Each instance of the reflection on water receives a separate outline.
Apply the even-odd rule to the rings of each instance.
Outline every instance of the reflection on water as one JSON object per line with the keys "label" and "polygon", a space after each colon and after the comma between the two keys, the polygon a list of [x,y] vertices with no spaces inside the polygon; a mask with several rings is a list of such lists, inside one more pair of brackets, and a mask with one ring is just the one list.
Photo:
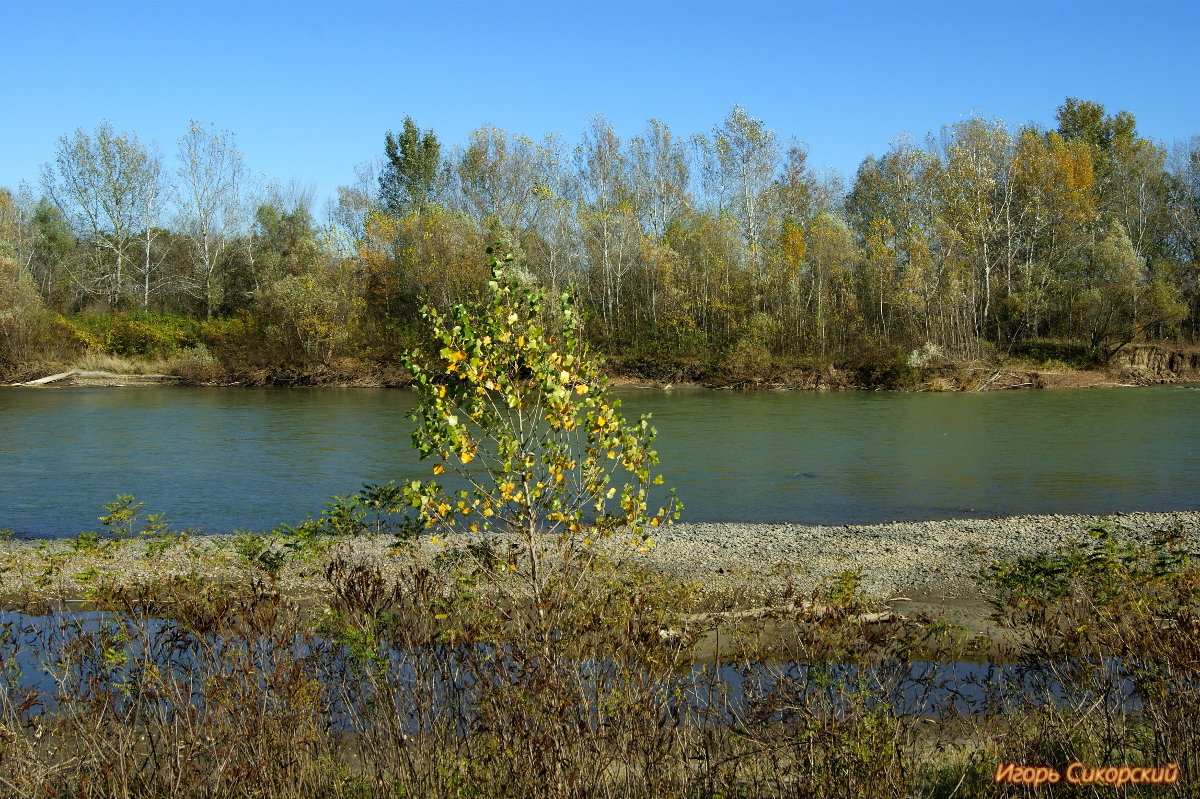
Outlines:
{"label": "reflection on water", "polygon": [[[688,521],[762,521],[838,524],[1037,513],[1098,513],[1195,508],[1200,484],[1200,391],[1168,386],[1136,389],[1008,392],[957,394],[663,391],[621,390],[628,416],[652,412],[666,483],[677,487]],[[376,389],[65,389],[0,389],[0,525],[27,535],[71,535],[94,527],[102,506],[118,493],[130,493],[181,524],[216,532],[240,528],[259,529],[317,513],[330,495],[354,492],[361,483],[418,479],[429,475],[411,449],[410,392]]]}
{"label": "reflection on water", "polygon": [[[327,690],[321,707],[333,729],[359,732],[384,689],[391,693],[386,704],[400,713],[403,731],[414,734],[450,719],[469,722],[492,687],[529,680],[529,661],[511,659],[504,645],[469,643],[386,650],[375,665],[385,664],[386,680],[371,679],[347,647],[316,635],[293,636],[283,643],[260,637],[201,635],[162,619],[121,617],[97,612],[62,612],[39,616],[0,611],[0,700],[26,705],[26,720],[53,713],[66,703],[83,707],[97,700],[119,715],[142,716],[148,705],[167,715],[189,705],[202,711],[208,700],[227,701],[227,695],[213,689],[215,679],[249,680],[257,691],[271,694],[283,673],[293,684],[299,672]],[[1137,710],[1141,704],[1115,658],[1097,672],[1108,680],[1070,691],[1059,680],[1061,669],[1007,664],[886,661],[872,666],[760,661],[697,665],[669,677],[651,678],[672,715],[689,724],[734,724],[753,715],[759,723],[790,722],[808,706],[837,714],[855,709],[936,718],[1013,710],[1029,703],[1086,704],[1103,694],[1111,710]],[[603,695],[645,675],[631,675],[630,665],[611,661],[563,661],[555,667],[571,672],[587,706],[603,706]]]}

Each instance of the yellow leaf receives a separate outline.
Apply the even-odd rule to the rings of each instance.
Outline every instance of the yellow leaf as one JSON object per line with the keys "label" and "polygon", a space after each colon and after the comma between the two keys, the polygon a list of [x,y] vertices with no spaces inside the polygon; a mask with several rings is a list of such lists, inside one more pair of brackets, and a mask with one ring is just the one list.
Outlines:
{"label": "yellow leaf", "polygon": [[434,466],[432,471],[436,475],[441,475],[444,471],[444,467],[441,463]]}

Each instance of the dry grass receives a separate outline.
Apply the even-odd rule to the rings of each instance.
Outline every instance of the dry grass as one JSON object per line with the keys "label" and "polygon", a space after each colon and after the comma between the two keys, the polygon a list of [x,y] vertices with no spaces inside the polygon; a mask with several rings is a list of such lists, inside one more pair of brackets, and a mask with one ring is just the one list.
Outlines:
{"label": "dry grass", "polygon": [[77,358],[69,367],[82,371],[91,371],[110,372],[116,374],[149,375],[154,374],[170,374],[170,360],[154,359],[125,358],[89,349]]}
{"label": "dry grass", "polygon": [[[995,574],[1005,621],[1024,633],[1007,670],[932,670],[923,661],[957,662],[968,645],[940,623],[864,623],[867,605],[850,573],[813,595],[784,587],[769,598],[769,614],[708,614],[697,588],[619,561],[596,559],[564,568],[535,603],[520,585],[521,570],[494,570],[462,549],[443,556],[371,554],[324,539],[286,556],[245,538],[201,546],[181,540],[117,551],[102,540],[79,541],[76,548],[111,568],[73,574],[105,621],[18,618],[0,628],[0,791],[12,796],[159,797],[679,797],[930,797],[1012,795],[990,780],[997,763],[1182,764],[1185,776],[1200,745],[1196,697],[1200,597],[1187,587],[1197,574],[1168,542],[1152,550],[1108,541],[1078,555],[1009,565]],[[36,586],[50,566],[65,574],[81,567],[46,550],[0,564],[6,584]],[[289,573],[306,571],[320,591],[297,603],[281,589]],[[161,575],[154,566],[170,558],[193,563],[192,574]],[[701,642],[719,632],[716,662],[696,665]],[[1056,795],[1113,796],[1112,788],[1059,786]],[[1152,788],[1154,796],[1191,795],[1183,785]],[[129,551],[147,567],[133,570]]]}

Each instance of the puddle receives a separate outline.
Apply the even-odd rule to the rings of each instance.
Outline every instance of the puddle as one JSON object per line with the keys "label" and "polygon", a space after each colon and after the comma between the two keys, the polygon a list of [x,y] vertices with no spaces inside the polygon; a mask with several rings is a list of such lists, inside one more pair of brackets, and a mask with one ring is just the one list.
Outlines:
{"label": "puddle", "polygon": [[[188,635],[172,622],[142,618],[137,624],[102,612],[62,612],[39,616],[0,611],[0,698],[19,704],[26,699],[25,720],[55,712],[65,700],[84,708],[98,701],[121,716],[133,718],[150,710],[171,714],[187,706],[202,714],[213,699],[227,700],[237,688],[267,704],[286,701],[297,684],[321,684],[321,700],[313,703],[335,731],[362,731],[382,700],[387,704],[390,722],[406,733],[416,733],[436,725],[469,723],[485,699],[510,692],[547,663],[514,658],[506,647],[479,643],[389,650],[367,659],[353,657],[349,647],[314,635],[288,641]],[[594,661],[556,661],[552,667],[574,687],[570,707],[599,723],[605,696],[636,690],[654,698],[655,711],[671,713],[683,724],[728,723],[747,716],[774,723],[816,708],[838,715],[877,711],[934,718],[1013,710],[1032,702],[1076,702],[1105,694],[1112,707],[1136,709],[1131,683],[1121,678],[1120,662],[1104,662],[1098,685],[1069,691],[1059,679],[1069,665],[1024,667],[1011,664],[948,662],[885,663],[874,667],[763,661],[741,664],[700,664],[682,672],[653,678],[619,662]]]}

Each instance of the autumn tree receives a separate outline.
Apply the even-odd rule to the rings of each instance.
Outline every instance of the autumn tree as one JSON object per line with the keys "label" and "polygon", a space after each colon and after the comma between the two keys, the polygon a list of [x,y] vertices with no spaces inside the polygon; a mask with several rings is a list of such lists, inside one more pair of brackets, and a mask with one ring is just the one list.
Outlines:
{"label": "autumn tree", "polygon": [[36,354],[30,345],[43,321],[44,305],[31,276],[13,257],[9,249],[0,245],[0,367],[12,366]]}
{"label": "autumn tree", "polygon": [[503,241],[516,251],[525,236],[537,229],[545,207],[543,199],[551,196],[544,176],[552,170],[559,156],[557,141],[552,137],[539,144],[526,137],[513,135],[495,126],[484,126],[471,132],[466,148],[455,153],[451,187],[451,207],[474,221],[480,230],[493,239]]}
{"label": "autumn tree", "polygon": [[206,318],[211,318],[221,302],[222,278],[220,271],[224,263],[227,249],[246,221],[244,197],[245,168],[233,134],[191,120],[188,130],[178,141],[177,200],[180,227],[190,240],[193,250],[194,265],[192,281],[202,301]]}
{"label": "autumn tree", "polygon": [[705,183],[720,212],[729,213],[737,223],[745,244],[746,260],[753,274],[756,307],[762,309],[765,260],[762,250],[764,233],[769,219],[770,203],[769,193],[775,179],[780,153],[778,138],[762,121],[751,117],[742,106],[735,106],[720,125],[715,127],[704,147],[706,154]]}
{"label": "autumn tree", "polygon": [[130,290],[130,268],[134,258],[133,245],[136,236],[150,226],[161,207],[158,202],[161,192],[161,159],[132,134],[120,133],[105,121],[91,135],[80,127],[72,137],[59,138],[54,162],[43,167],[43,185],[47,194],[87,241],[93,252],[91,273],[74,276],[80,283],[103,298],[114,308],[123,304]]}
{"label": "autumn tree", "polygon": [[620,327],[619,315],[623,307],[622,300],[627,278],[633,273],[640,255],[640,227],[631,199],[632,193],[627,155],[611,123],[602,116],[594,116],[575,154],[580,186],[579,222],[588,271],[589,296],[597,309],[605,334],[612,337]]}
{"label": "autumn tree", "polygon": [[1200,332],[1200,135],[1176,146],[1171,162],[1170,193],[1170,251],[1179,268],[1180,284],[1189,308],[1189,327],[1193,338]]}
{"label": "autumn tree", "polygon": [[551,314],[544,291],[523,285],[511,276],[511,259],[493,259],[486,291],[472,302],[455,305],[448,314],[426,305],[421,314],[438,349],[414,352],[406,359],[420,403],[413,415],[417,426],[412,438],[423,459],[430,459],[434,478],[453,470],[466,489],[452,493],[434,479],[383,492],[398,507],[411,508],[411,528],[431,535],[435,544],[449,537],[460,559],[468,559],[502,590],[524,598],[535,639],[550,647],[557,630],[546,612],[596,566],[595,548],[605,537],[624,536],[632,547],[649,547],[651,531],[677,517],[680,507],[672,497],[658,508],[650,504],[650,490],[663,480],[653,472],[658,458],[650,446],[655,434],[647,416],[630,425],[579,337],[579,319],[569,293],[557,299],[557,312]]}
{"label": "autumn tree", "polygon": [[1077,309],[1077,321],[1086,337],[1089,350],[1098,361],[1106,362],[1118,351],[1133,341],[1150,325],[1175,324],[1186,314],[1186,308],[1171,287],[1147,274],[1145,259],[1138,255],[1132,242],[1121,224],[1114,221],[1101,239],[1092,247],[1073,293]]}

